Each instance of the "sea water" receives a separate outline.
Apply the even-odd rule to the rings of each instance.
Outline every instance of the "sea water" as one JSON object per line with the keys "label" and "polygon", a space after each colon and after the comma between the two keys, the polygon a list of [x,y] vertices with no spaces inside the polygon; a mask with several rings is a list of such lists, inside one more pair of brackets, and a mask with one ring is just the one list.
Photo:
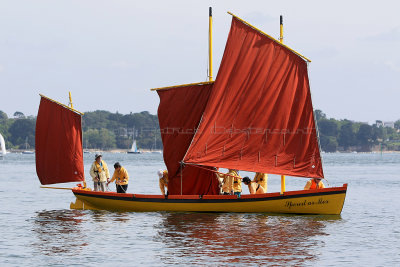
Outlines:
{"label": "sea water", "polygon": [[[1,230],[0,247],[0,266],[161,266],[168,265],[191,266],[240,266],[400,266],[400,154],[378,154],[323,154],[325,175],[330,186],[339,186],[348,182],[348,191],[342,214],[338,216],[304,215],[284,215],[233,213],[194,213],[146,212],[136,213],[69,210],[69,203],[75,200],[73,194],[68,190],[41,189],[35,172],[35,155],[9,154],[0,162],[1,196],[0,223]],[[103,157],[112,171],[114,162],[119,161],[128,171],[131,176],[128,193],[159,194],[157,170],[165,168],[161,154],[139,154],[105,153]],[[306,179],[286,177],[286,190],[302,189]],[[280,176],[269,175],[268,192],[280,191]],[[95,154],[84,154],[86,177]],[[64,187],[72,187],[77,183],[68,183]],[[110,184],[110,190],[115,190],[115,186]],[[242,176],[250,174],[241,172]]]}

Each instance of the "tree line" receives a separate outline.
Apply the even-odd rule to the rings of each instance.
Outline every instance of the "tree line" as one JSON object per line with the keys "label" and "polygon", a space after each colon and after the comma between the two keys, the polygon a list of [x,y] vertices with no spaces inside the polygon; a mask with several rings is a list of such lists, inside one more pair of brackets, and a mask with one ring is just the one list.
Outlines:
{"label": "tree line", "polygon": [[[139,149],[150,149],[157,150],[162,149],[162,144],[158,120],[157,116],[145,111],[138,113],[122,114],[118,113],[112,113],[108,111],[98,110],[99,111],[87,112],[82,116],[82,140],[84,149],[98,149],[102,150],[121,149],[130,149],[135,138]],[[34,149],[35,145],[35,133],[36,117],[31,116],[27,117],[21,112],[15,112],[13,118],[8,118],[7,114],[0,110],[0,132],[5,138],[7,149]]]}
{"label": "tree line", "polygon": [[400,127],[400,120],[397,120],[394,124],[394,128],[384,126],[381,121],[376,121],[376,123],[372,125],[366,123],[350,121],[346,119],[342,120],[336,120],[332,118],[328,118],[321,110],[316,110],[314,114],[319,132],[320,145],[322,150],[326,152],[346,151],[369,152],[373,150],[381,150],[400,151],[400,135],[399,131]]}
{"label": "tree line", "polygon": [[[141,149],[162,149],[162,143],[157,115],[153,115],[146,111],[128,114],[112,113],[108,111],[98,110],[99,111],[86,112],[82,118],[83,144],[84,149],[99,149],[103,150],[118,149],[130,149],[134,138],[137,142],[137,146]],[[326,152],[349,151],[368,152],[374,150],[387,150],[400,151],[400,120],[396,121],[393,128],[384,126],[378,122],[372,125],[365,123],[351,121],[346,119],[340,120],[329,118],[320,110],[315,110],[315,116],[319,132],[321,150]],[[8,118],[7,114],[0,110],[0,133],[5,137],[7,149],[33,149],[35,141],[35,131],[36,117],[32,116],[26,116],[20,112],[15,112],[13,118]]]}

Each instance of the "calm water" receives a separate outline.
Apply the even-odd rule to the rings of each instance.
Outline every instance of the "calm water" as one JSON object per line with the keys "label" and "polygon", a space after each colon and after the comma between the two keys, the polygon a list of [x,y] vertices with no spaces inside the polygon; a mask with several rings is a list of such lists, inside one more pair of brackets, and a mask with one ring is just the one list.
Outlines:
{"label": "calm water", "polygon": [[[348,182],[349,188],[342,216],[300,216],[257,214],[157,213],[119,213],[69,210],[69,203],[74,200],[73,194],[66,190],[41,189],[35,172],[34,155],[8,154],[4,160],[0,160],[1,195],[0,224],[2,237],[0,241],[0,266],[99,266],[130,266],[145,265],[152,266],[173,265],[186,266],[190,265],[301,266],[400,266],[400,154],[323,154],[325,175],[331,186],[338,186]],[[111,168],[115,161],[120,161],[125,166],[132,177],[128,192],[159,194],[156,171],[163,167],[162,155],[152,154],[133,155],[121,154],[104,154],[103,158]],[[304,179],[287,177],[287,191],[302,188],[305,183]],[[280,177],[270,175],[268,192],[279,191]],[[85,171],[87,174],[93,158],[93,154],[85,154]],[[66,183],[66,187],[75,185]]]}

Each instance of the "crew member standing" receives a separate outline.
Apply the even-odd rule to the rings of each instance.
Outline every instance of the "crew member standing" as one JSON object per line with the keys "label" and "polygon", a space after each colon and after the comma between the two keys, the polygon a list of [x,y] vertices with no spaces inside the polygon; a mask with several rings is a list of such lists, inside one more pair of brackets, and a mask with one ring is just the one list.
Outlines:
{"label": "crew member standing", "polygon": [[107,182],[110,177],[109,171],[106,163],[102,159],[102,155],[100,154],[96,154],[95,156],[95,160],[92,165],[90,170],[90,174],[94,183],[94,191],[106,191],[105,183]]}
{"label": "crew member standing", "polygon": [[114,173],[112,178],[107,184],[107,185],[114,181],[115,179],[117,193],[125,193],[127,192],[129,176],[127,170],[123,167],[121,166],[119,162],[116,162],[114,165]]}
{"label": "crew member standing", "polygon": [[233,169],[229,169],[228,173],[220,175],[218,176],[223,178],[222,183],[222,191],[224,195],[230,195],[234,194],[240,197],[241,193],[241,180],[240,175],[239,175],[237,170]]}
{"label": "crew member standing", "polygon": [[233,180],[233,186],[232,184],[233,194],[235,195],[239,198],[241,197],[242,187],[242,180],[238,170],[233,170],[232,176],[233,175],[234,175]]}

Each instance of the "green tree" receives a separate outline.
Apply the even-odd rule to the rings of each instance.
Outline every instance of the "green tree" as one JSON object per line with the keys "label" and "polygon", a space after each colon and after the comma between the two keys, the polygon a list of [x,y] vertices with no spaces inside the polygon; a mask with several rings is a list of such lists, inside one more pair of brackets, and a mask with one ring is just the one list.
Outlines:
{"label": "green tree", "polygon": [[24,118],[25,118],[25,116],[22,112],[16,111],[13,115],[14,117],[19,119]]}
{"label": "green tree", "polygon": [[379,126],[379,127],[375,124],[373,125],[372,126],[373,130],[372,137],[373,140],[376,140],[376,144],[379,143],[380,143],[385,140],[386,140],[386,132],[384,128],[385,127]]}
{"label": "green tree", "polygon": [[6,113],[0,110],[0,121],[3,121],[8,119],[8,117]]}
{"label": "green tree", "polygon": [[400,128],[400,120],[398,120],[393,124],[395,125],[395,129],[399,130]]}
{"label": "green tree", "polygon": [[11,143],[15,146],[17,146],[20,148],[25,148],[26,142],[26,140],[28,144],[27,144],[30,148],[34,147],[35,141],[35,120],[31,119],[16,119],[9,128],[8,132],[10,133],[10,139]]}
{"label": "green tree", "polygon": [[330,136],[326,136],[322,135],[321,137],[320,135],[320,141],[321,149],[326,152],[335,152],[337,151],[338,143],[336,137]]}
{"label": "green tree", "polygon": [[355,146],[356,144],[356,137],[355,133],[353,129],[353,124],[351,121],[347,120],[345,120],[345,121],[341,127],[340,130],[338,140],[338,144],[341,146],[343,146],[344,150],[348,150],[350,146]]}
{"label": "green tree", "polygon": [[373,127],[367,124],[361,124],[359,128],[356,137],[357,135],[357,140],[362,149],[362,151],[370,151],[371,149],[371,145],[373,142]]}
{"label": "green tree", "polygon": [[329,120],[325,119],[321,119],[318,123],[318,127],[320,134],[327,136],[336,137],[338,133],[338,124],[335,120],[331,119]]}
{"label": "green tree", "polygon": [[84,132],[83,135],[83,143],[86,144],[86,140],[88,141],[89,147],[87,148],[94,148],[103,150],[106,149],[111,149],[116,147],[116,141],[115,136],[113,132],[108,130],[108,129],[103,128],[101,129],[90,129]]}
{"label": "green tree", "polygon": [[318,123],[319,120],[326,119],[326,114],[321,111],[321,110],[318,109],[314,111],[315,119]]}

